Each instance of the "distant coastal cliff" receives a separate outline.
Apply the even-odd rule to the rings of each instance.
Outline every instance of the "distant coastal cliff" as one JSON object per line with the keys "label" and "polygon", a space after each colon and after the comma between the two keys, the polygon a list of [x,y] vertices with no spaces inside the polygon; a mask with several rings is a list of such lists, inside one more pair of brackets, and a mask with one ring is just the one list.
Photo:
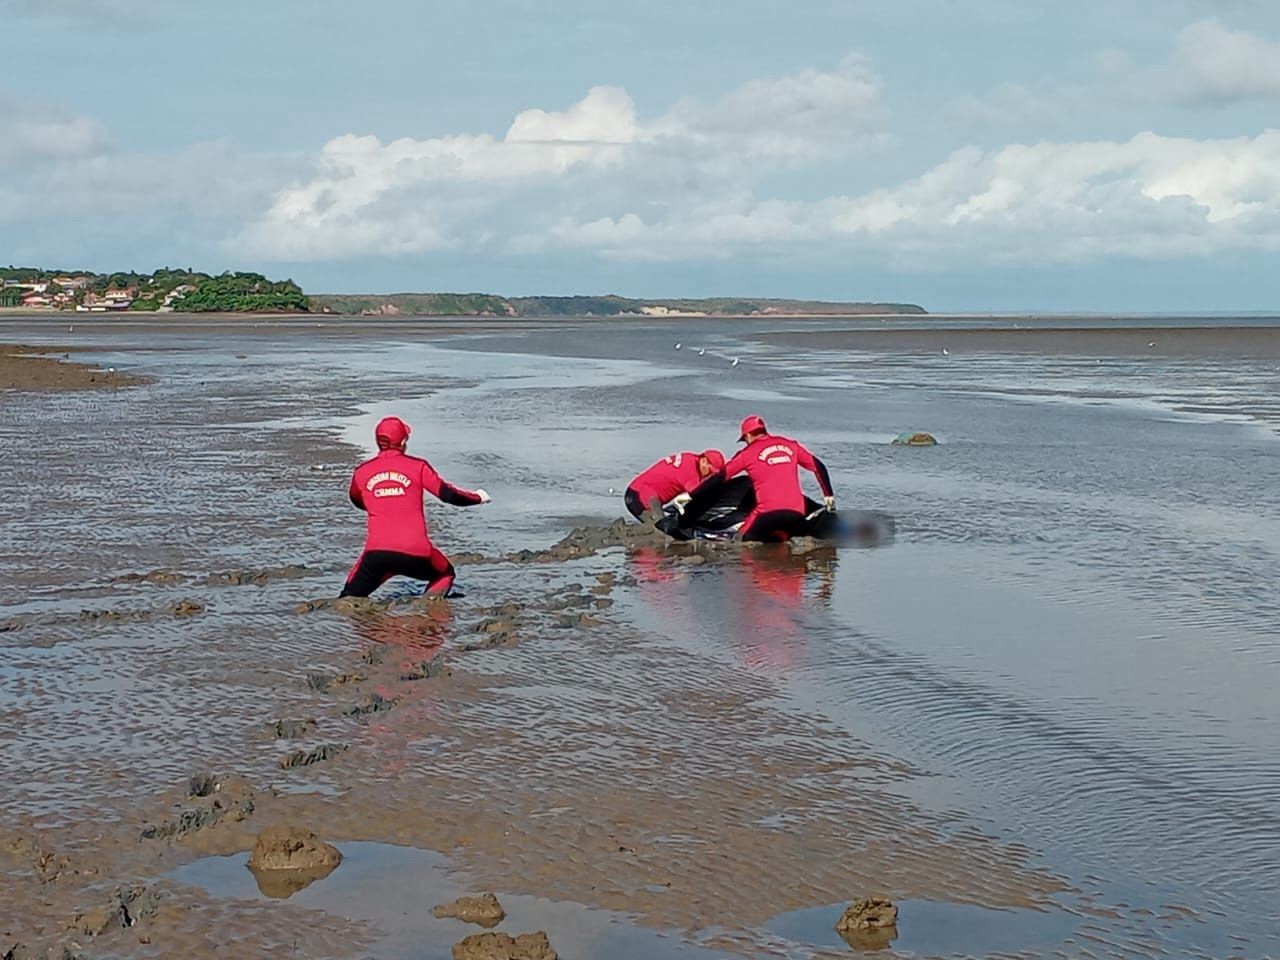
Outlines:
{"label": "distant coastal cliff", "polygon": [[258,273],[240,272],[213,275],[188,269],[162,268],[151,273],[117,272],[108,274],[14,266],[0,268],[0,307],[27,311],[233,313],[316,313],[347,316],[488,317],[539,318],[581,316],[612,317],[844,316],[874,314],[926,314],[921,306],[900,303],[838,302],[762,298],[641,299],[612,296],[503,297],[491,294],[414,293],[355,295],[307,295],[293,280],[273,281]]}
{"label": "distant coastal cliff", "polygon": [[310,298],[313,311],[333,314],[375,316],[463,316],[540,318],[577,316],[622,317],[629,316],[674,317],[781,316],[841,316],[871,314],[926,314],[919,305],[895,303],[843,302],[749,298],[665,299],[639,299],[616,296],[582,296],[504,297],[486,294],[402,293],[389,295],[317,295]]}

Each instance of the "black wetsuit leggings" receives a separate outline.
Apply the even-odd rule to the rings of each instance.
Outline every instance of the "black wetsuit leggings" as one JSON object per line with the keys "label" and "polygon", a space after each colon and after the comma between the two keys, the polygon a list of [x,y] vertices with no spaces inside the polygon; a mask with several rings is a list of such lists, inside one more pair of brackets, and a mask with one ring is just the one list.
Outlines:
{"label": "black wetsuit leggings", "polygon": [[627,509],[636,519],[642,520],[645,512],[650,506],[643,503],[639,494],[633,488],[629,488],[625,491],[624,498],[624,502]]}
{"label": "black wetsuit leggings", "polygon": [[364,552],[350,574],[340,596],[367,597],[393,576],[403,576],[426,582],[428,594],[446,594],[455,580],[455,570],[445,555],[436,549],[429,557],[390,551],[376,550]]}
{"label": "black wetsuit leggings", "polygon": [[809,532],[810,525],[804,514],[790,510],[778,510],[761,513],[750,519],[739,532],[739,540],[765,542],[772,541],[784,542],[794,537],[806,536]]}

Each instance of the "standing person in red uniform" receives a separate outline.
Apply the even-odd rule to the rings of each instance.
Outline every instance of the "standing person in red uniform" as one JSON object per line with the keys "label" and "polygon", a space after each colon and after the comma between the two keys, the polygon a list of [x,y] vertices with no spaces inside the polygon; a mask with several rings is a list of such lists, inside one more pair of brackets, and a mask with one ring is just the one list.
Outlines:
{"label": "standing person in red uniform", "polygon": [[683,495],[688,495],[704,480],[724,468],[726,459],[719,450],[709,449],[701,453],[683,452],[669,456],[651,466],[632,481],[625,492],[624,503],[634,517],[640,520],[647,509],[659,514],[663,506]]}
{"label": "standing person in red uniform", "polygon": [[367,597],[391,577],[401,575],[426,582],[428,595],[446,596],[454,583],[455,571],[447,557],[430,541],[422,499],[426,492],[453,506],[470,506],[491,502],[485,490],[470,491],[457,488],[443,480],[426,460],[408,455],[405,451],[411,429],[397,417],[388,417],[379,422],[374,432],[379,454],[361,464],[354,472],[348,495],[354,505],[367,512],[367,536],[364,550],[351,571],[340,596]]}
{"label": "standing person in red uniform", "polygon": [[740,539],[751,541],[784,541],[803,533],[807,527],[805,498],[799,478],[799,469],[803,468],[815,474],[822,491],[827,511],[835,511],[835,496],[826,466],[799,442],[783,436],[771,434],[762,418],[751,414],[741,422],[739,441],[746,444],[720,471],[709,478],[695,491],[690,509],[696,516],[698,500],[705,503],[713,497],[721,484],[744,471],[751,480],[756,500],[755,507],[743,523],[738,535]]}

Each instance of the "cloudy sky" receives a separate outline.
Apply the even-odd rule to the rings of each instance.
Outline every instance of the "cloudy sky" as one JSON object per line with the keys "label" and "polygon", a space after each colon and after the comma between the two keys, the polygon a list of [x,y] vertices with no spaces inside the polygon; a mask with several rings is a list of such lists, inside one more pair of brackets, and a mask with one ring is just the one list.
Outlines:
{"label": "cloudy sky", "polygon": [[483,290],[509,294],[756,295],[916,301],[932,309],[1208,310],[1280,308],[1280,4],[1270,0],[1079,0],[1071,4],[1008,0],[656,0],[628,5],[586,0],[486,0],[477,4],[423,0],[222,0],[208,5],[161,0],[0,0],[0,261],[54,266],[247,268],[295,278],[311,291]]}

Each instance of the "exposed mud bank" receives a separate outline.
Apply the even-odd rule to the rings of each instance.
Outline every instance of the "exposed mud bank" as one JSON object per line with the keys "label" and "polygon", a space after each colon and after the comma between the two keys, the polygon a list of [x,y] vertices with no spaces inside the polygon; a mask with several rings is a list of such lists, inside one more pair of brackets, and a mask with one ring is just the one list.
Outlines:
{"label": "exposed mud bank", "polygon": [[63,353],[61,358],[45,355],[53,352],[48,348],[0,344],[0,391],[43,392],[77,390],[109,390],[140,385],[152,382],[149,378],[125,372],[70,360],[68,353]]}

